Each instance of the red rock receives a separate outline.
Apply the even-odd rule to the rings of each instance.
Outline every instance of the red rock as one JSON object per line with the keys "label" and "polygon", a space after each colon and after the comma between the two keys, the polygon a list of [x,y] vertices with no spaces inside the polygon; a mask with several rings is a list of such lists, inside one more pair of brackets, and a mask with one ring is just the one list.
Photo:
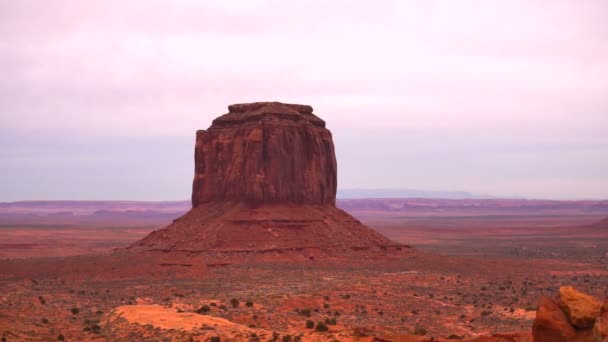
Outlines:
{"label": "red rock", "polygon": [[603,304],[600,316],[596,320],[593,329],[593,334],[596,340],[603,342],[608,341],[608,298],[606,298]]}
{"label": "red rock", "polygon": [[602,306],[602,302],[591,296],[581,292],[570,286],[562,286],[559,290],[559,305],[566,314],[572,324],[573,325],[578,328],[585,329],[593,327],[595,320],[600,314]]}
{"label": "red rock", "polygon": [[325,128],[325,122],[313,114],[310,106],[286,104],[274,102],[229,105],[229,113],[215,119],[209,129],[197,132],[195,152],[195,171],[191,210],[168,226],[152,233],[128,248],[132,250],[192,251],[226,255],[240,255],[253,253],[283,257],[293,255],[309,260],[319,257],[371,252],[383,254],[404,249],[368,227],[335,206],[337,168],[331,132]]}
{"label": "red rock", "polygon": [[538,307],[533,325],[533,337],[535,342],[570,342],[575,341],[576,333],[575,329],[570,323],[566,315],[554,300],[544,296],[539,299]]}
{"label": "red rock", "polygon": [[253,204],[272,203],[335,204],[337,180],[337,168],[331,132],[325,128],[325,122],[314,115],[310,106],[287,104],[275,102],[261,102],[259,103],[241,104],[229,106],[229,113],[215,119],[208,129],[197,132],[195,154],[195,171],[192,198],[193,207],[212,201],[243,201]]}

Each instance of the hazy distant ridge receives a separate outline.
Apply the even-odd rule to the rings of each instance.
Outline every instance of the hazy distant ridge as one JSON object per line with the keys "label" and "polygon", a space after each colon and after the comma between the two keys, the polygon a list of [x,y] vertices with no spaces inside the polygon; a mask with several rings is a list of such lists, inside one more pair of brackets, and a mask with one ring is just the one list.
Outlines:
{"label": "hazy distant ridge", "polygon": [[494,198],[494,196],[482,194],[474,194],[464,191],[432,191],[413,189],[390,189],[386,188],[372,189],[360,189],[355,188],[351,189],[339,189],[337,192],[337,197],[342,199],[365,198],[428,198],[451,199],[471,199]]}

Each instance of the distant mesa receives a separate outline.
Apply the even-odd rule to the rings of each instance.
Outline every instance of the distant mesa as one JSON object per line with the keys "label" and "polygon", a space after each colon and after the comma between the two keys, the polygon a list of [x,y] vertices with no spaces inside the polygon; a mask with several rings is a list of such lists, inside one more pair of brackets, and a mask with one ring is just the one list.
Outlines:
{"label": "distant mesa", "polygon": [[311,106],[274,102],[229,105],[229,113],[216,118],[207,130],[199,130],[196,135],[195,162],[191,210],[168,226],[154,232],[130,246],[128,250],[183,251],[195,253],[237,254],[260,253],[280,254],[289,253],[310,258],[348,253],[385,253],[402,250],[406,247],[391,241],[336,207],[337,167],[331,131],[325,128],[325,122],[314,114]]}
{"label": "distant mesa", "polygon": [[600,221],[596,222],[591,225],[592,228],[599,228],[608,229],[608,217]]}

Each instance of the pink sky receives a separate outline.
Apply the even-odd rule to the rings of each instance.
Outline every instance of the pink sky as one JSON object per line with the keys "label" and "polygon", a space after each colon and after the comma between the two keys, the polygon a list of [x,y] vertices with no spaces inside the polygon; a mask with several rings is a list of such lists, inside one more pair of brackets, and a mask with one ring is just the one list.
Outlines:
{"label": "pink sky", "polygon": [[[0,135],[0,166],[9,171],[0,184],[5,190],[2,200],[41,198],[102,198],[165,199],[188,198],[192,169],[193,131],[206,127],[232,103],[268,100],[311,104],[334,133],[339,162],[339,182],[341,188],[412,188],[432,190],[461,190],[498,195],[561,198],[608,198],[608,2],[604,1],[234,1],[66,1],[0,0]],[[180,156],[141,179],[139,166],[124,151],[151,155],[142,162],[152,163],[159,153],[142,151],[147,147]],[[89,186],[101,182],[105,189]],[[91,180],[91,169],[100,172]],[[98,151],[98,159],[88,151]]]}

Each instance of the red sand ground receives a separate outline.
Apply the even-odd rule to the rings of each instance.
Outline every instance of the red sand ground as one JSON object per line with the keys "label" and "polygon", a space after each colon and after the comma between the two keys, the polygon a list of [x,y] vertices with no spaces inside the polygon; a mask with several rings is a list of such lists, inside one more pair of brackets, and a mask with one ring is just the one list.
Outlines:
{"label": "red sand ground", "polygon": [[[571,285],[598,297],[605,297],[608,286],[608,230],[585,227],[605,217],[606,213],[569,208],[535,215],[512,212],[499,214],[453,208],[430,214],[421,210],[404,212],[354,210],[353,215],[390,238],[413,246],[417,250],[396,258],[380,260],[310,260],[303,262],[281,262],[282,255],[272,255],[263,262],[223,265],[187,256],[142,255],[128,260],[116,256],[111,262],[99,262],[98,256],[50,258],[56,256],[109,252],[139,239],[148,232],[163,225],[161,217],[153,225],[148,217],[145,226],[138,226],[134,218],[105,218],[103,224],[81,217],[61,225],[57,218],[41,223],[40,218],[2,223],[0,241],[2,257],[12,259],[0,261],[0,333],[8,340],[54,340],[61,334],[68,340],[110,340],[165,339],[206,341],[213,336],[223,336],[223,340],[254,340],[252,333],[266,342],[275,333],[281,337],[288,335],[312,341],[370,341],[372,336],[387,336],[394,341],[400,334],[426,331],[426,336],[447,337],[451,334],[468,337],[497,332],[530,331],[537,297],[542,294],[553,295],[560,285]],[[163,322],[150,321],[150,310],[168,310],[176,313]],[[332,322],[327,333],[306,328],[306,320]],[[237,307],[232,306],[231,299],[240,300]],[[209,311],[198,310],[206,305]]]}

